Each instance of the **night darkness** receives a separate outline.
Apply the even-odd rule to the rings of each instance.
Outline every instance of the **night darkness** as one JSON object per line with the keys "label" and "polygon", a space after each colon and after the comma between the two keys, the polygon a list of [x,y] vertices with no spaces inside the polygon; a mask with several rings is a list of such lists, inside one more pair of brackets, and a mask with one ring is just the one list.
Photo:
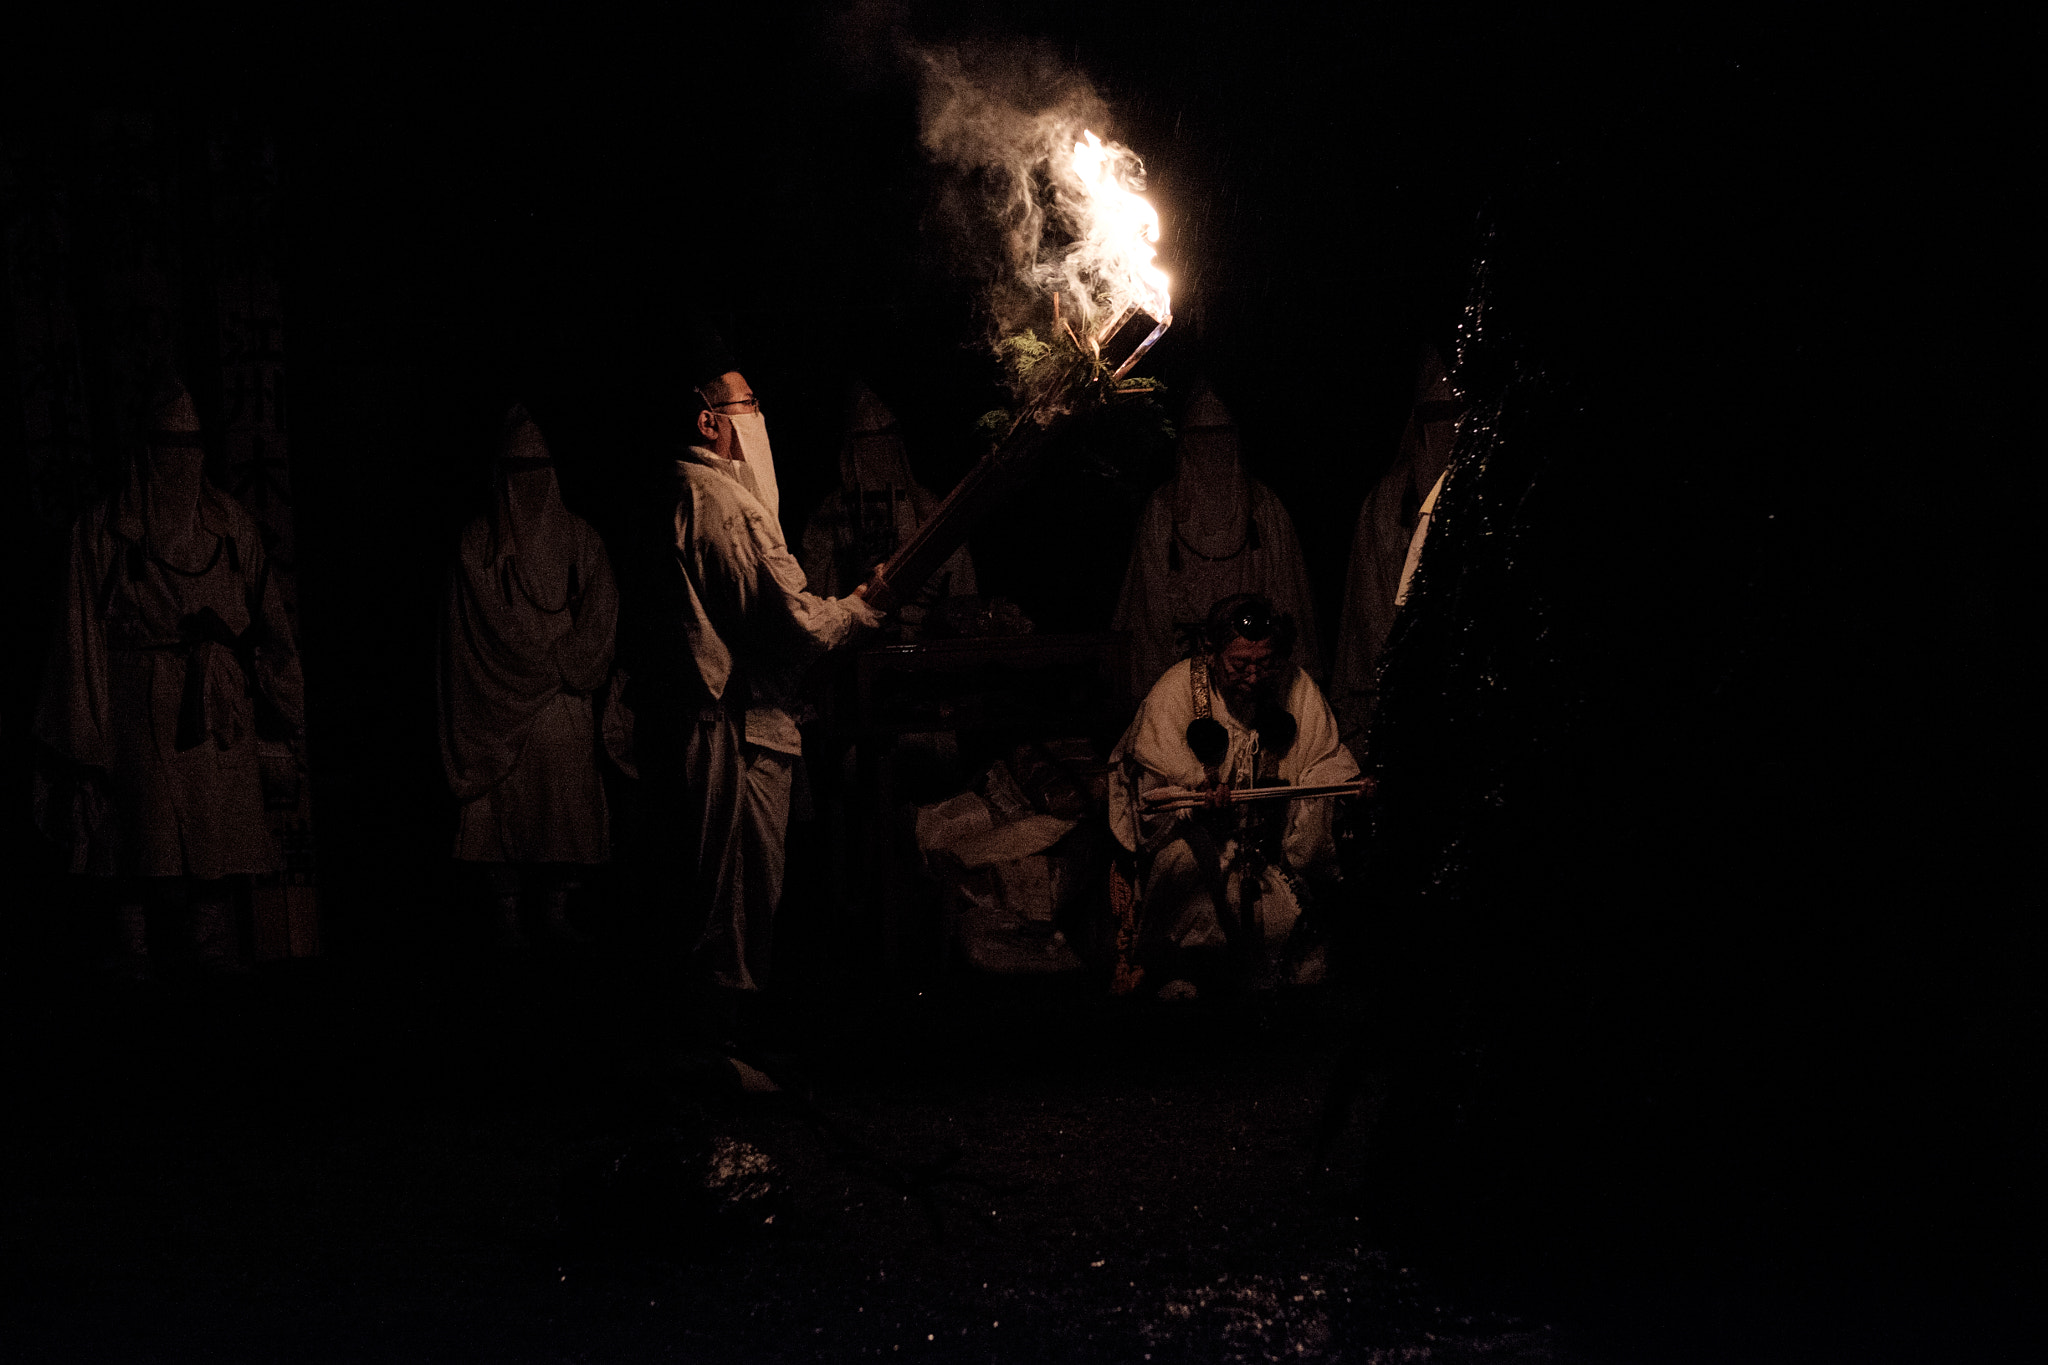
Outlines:
{"label": "night darkness", "polygon": [[[116,182],[147,162],[175,258],[164,327],[209,429],[235,404],[205,299],[228,247],[206,215],[226,144],[271,148],[324,950],[223,987],[171,980],[140,994],[99,981],[82,896],[30,822],[31,720],[64,565],[65,527],[19,474],[4,511],[19,627],[0,691],[8,896],[0,1357],[45,1360],[611,1360],[984,1359],[2021,1360],[2040,1339],[2044,1022],[2034,740],[2017,631],[2032,512],[2020,435],[2033,361],[2019,196],[2036,159],[2012,60],[1982,22],[1889,34],[1784,18],[1596,21],[1536,11],[1052,3],[739,8],[718,17],[435,25],[332,15],[325,30],[66,31],[20,45],[0,135],[0,203],[10,229],[62,205],[88,397],[108,408],[122,328]],[[865,378],[899,415],[919,478],[942,492],[980,455],[975,419],[1006,401],[988,345],[987,268],[945,207],[964,188],[921,151],[912,45],[957,48],[992,69],[1084,73],[1148,168],[1177,323],[1143,367],[1179,395],[1206,378],[1238,416],[1248,464],[1294,515],[1330,648],[1359,504],[1394,459],[1422,346],[1465,354],[1457,379],[1479,405],[1417,596],[1395,632],[1369,766],[1381,781],[1346,974],[1319,996],[1174,1016],[970,978],[919,955],[891,973],[793,872],[774,1036],[815,1081],[815,1104],[690,1100],[787,1169],[781,1225],[672,1246],[577,1241],[561,1180],[637,1103],[638,883],[622,869],[589,893],[615,938],[560,970],[508,974],[479,959],[435,737],[433,675],[443,576],[510,401],[527,401],[555,446],[565,500],[601,530],[630,589],[676,424],[681,320],[704,314],[730,339],[773,424],[788,533],[834,484],[844,386]],[[1071,447],[972,538],[981,583],[1051,632],[1105,631],[1159,451],[1105,466]],[[1394,1076],[1368,1153],[1361,1120],[1319,1156],[1314,1119],[1330,1087],[1377,1057]],[[19,345],[0,369],[0,463],[30,467]],[[18,265],[0,301],[13,346],[31,289]],[[122,452],[103,421],[82,468],[105,477]]]}

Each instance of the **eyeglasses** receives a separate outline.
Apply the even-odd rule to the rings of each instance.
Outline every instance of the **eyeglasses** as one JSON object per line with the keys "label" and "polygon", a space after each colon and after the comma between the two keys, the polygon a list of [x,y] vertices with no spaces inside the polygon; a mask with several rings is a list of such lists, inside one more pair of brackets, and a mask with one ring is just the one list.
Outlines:
{"label": "eyeglasses", "polygon": [[761,413],[763,409],[758,396],[752,395],[739,399],[714,402],[701,389],[697,389],[697,394],[704,402],[708,410],[725,415],[721,410],[731,408],[741,409],[741,416],[750,413]]}

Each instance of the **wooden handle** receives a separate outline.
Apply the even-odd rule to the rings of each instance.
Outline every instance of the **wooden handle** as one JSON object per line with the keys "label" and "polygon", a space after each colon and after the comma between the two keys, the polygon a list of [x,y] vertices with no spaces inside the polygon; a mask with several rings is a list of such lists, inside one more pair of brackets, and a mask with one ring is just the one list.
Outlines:
{"label": "wooden handle", "polygon": [[874,580],[887,601],[869,597],[878,610],[892,610],[914,597],[962,545],[980,519],[1028,476],[1052,427],[1052,418],[1039,419],[1060,400],[1071,397],[1084,362],[1078,359],[1044,376],[996,446],[962,477],[933,513],[876,572]]}

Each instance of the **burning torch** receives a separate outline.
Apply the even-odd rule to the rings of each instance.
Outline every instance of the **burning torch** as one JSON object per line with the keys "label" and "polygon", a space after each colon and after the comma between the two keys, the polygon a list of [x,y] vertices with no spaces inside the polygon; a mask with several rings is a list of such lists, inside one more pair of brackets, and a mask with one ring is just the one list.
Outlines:
{"label": "burning torch", "polygon": [[[1137,159],[1125,149],[1084,130],[1061,182],[1061,208],[1075,231],[1075,239],[1052,269],[1053,349],[1029,371],[1015,412],[990,450],[954,487],[931,517],[878,568],[865,587],[866,600],[884,612],[912,598],[964,542],[980,519],[1025,479],[1053,433],[1067,420],[1137,391],[1121,388],[1134,365],[1162,338],[1173,320],[1168,278],[1153,262],[1161,227],[1155,209],[1127,183]],[[1063,296],[1078,305],[1061,318]]]}

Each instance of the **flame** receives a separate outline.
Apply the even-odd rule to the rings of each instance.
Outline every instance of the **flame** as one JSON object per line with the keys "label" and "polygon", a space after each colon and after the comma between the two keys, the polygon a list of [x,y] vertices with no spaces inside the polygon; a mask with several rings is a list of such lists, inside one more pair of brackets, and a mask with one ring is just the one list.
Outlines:
{"label": "flame", "polygon": [[1115,142],[1106,143],[1086,128],[1073,150],[1070,167],[1078,188],[1065,196],[1063,206],[1077,236],[1063,261],[1067,290],[1080,299],[1088,325],[1114,326],[1130,308],[1142,309],[1162,324],[1171,321],[1169,278],[1154,262],[1161,231],[1159,214],[1138,191],[1144,184],[1144,165],[1133,151]]}

